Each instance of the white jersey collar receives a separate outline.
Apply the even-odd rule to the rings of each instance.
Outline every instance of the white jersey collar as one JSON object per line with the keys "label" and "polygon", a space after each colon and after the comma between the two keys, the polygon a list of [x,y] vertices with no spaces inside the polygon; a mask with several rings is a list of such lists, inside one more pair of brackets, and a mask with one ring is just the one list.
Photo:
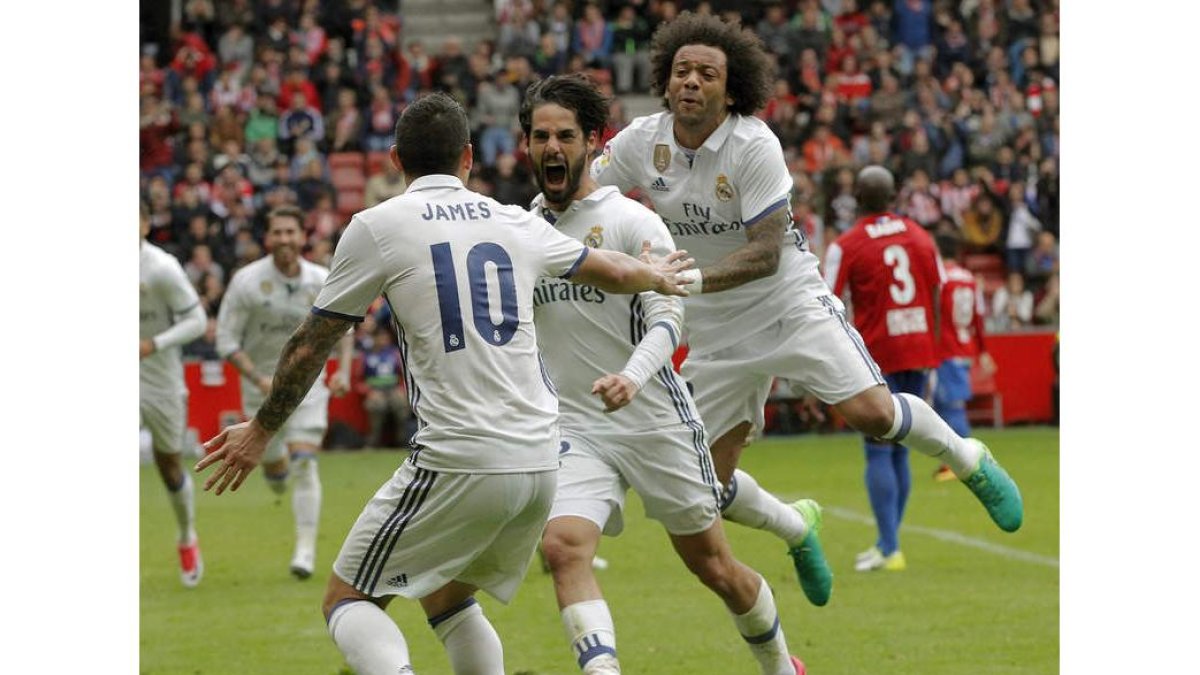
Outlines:
{"label": "white jersey collar", "polygon": [[[696,152],[702,150],[715,153],[719,150],[730,135],[737,122],[737,114],[729,112],[725,121],[714,130]],[[674,122],[674,114],[669,112],[663,115],[665,123],[659,127],[658,141],[666,141],[675,152],[683,153],[684,149],[676,141],[673,128]]]}
{"label": "white jersey collar", "polygon": [[422,176],[409,184],[407,191],[421,190],[439,188],[445,188],[464,189],[463,183],[458,177],[444,174],[431,174]]}

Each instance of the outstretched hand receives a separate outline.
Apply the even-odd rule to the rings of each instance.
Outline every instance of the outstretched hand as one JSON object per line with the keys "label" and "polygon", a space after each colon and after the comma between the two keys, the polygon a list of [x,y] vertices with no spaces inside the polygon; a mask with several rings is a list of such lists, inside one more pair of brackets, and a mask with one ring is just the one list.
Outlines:
{"label": "outstretched hand", "polygon": [[261,427],[255,419],[228,427],[203,445],[206,455],[194,466],[197,472],[201,471],[215,463],[220,462],[217,470],[204,484],[205,492],[216,486],[216,494],[221,495],[228,486],[232,491],[236,491],[245,479],[260,462],[272,434]]}
{"label": "outstretched hand", "polygon": [[652,253],[652,243],[644,239],[639,259],[644,263],[652,267],[658,274],[660,279],[654,290],[660,294],[685,297],[690,294],[686,287],[693,279],[686,272],[695,267],[695,259],[688,257],[687,250],[676,250],[664,257],[658,257]]}

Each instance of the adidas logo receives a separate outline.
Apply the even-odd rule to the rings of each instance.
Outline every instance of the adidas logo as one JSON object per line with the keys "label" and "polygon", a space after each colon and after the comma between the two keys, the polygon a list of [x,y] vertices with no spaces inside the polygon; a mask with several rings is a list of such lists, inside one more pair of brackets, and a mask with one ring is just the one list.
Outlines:
{"label": "adidas logo", "polygon": [[399,588],[403,588],[407,586],[407,574],[401,573],[385,580],[385,583],[389,586]]}
{"label": "adidas logo", "polygon": [[663,177],[659,176],[651,185],[651,189],[658,191],[668,191],[669,187],[665,181]]}

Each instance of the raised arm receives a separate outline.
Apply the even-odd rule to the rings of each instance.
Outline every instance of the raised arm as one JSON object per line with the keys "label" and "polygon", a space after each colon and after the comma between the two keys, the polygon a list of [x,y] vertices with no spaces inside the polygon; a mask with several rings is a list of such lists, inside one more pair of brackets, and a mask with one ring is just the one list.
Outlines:
{"label": "raised arm", "polygon": [[747,243],[710,266],[697,270],[700,286],[703,293],[714,293],[737,287],[758,279],[768,277],[777,272],[781,256],[784,233],[790,225],[789,212],[784,204],[763,216],[753,224],[745,227]]}
{"label": "raised arm", "polygon": [[679,273],[692,267],[695,260],[687,257],[687,251],[677,251],[665,257],[655,265],[646,264],[622,252],[599,249],[590,249],[569,280],[575,283],[589,284],[610,292],[621,294],[632,294],[644,291],[654,291],[666,295],[687,296],[688,292],[684,288],[685,281],[679,277]]}
{"label": "raised arm", "polygon": [[269,439],[282,425],[304,398],[322,369],[334,344],[345,335],[352,322],[312,313],[291,336],[282,353],[269,394],[255,417],[249,421],[227,428],[203,446],[210,453],[197,464],[197,471],[223,459],[220,468],[205,482],[205,491],[217,486],[216,494],[220,494],[228,487],[235,491],[260,461]]}

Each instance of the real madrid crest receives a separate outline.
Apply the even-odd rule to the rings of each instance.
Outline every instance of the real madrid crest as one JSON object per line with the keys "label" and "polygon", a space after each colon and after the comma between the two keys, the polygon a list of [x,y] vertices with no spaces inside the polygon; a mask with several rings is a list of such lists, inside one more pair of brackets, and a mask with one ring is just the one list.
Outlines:
{"label": "real madrid crest", "polygon": [[730,201],[734,196],[734,189],[724,174],[719,174],[716,180],[715,193],[718,200],[725,202]]}
{"label": "real madrid crest", "polygon": [[268,295],[272,293],[273,287],[272,283],[268,280],[263,280],[260,285],[260,289],[263,294]]}
{"label": "real madrid crest", "polygon": [[592,227],[589,234],[583,239],[583,243],[590,248],[600,248],[603,243],[603,228],[600,224]]}
{"label": "real madrid crest", "polygon": [[653,162],[655,167],[659,173],[664,173],[670,164],[671,154],[670,147],[666,144],[656,144],[653,153]]}

